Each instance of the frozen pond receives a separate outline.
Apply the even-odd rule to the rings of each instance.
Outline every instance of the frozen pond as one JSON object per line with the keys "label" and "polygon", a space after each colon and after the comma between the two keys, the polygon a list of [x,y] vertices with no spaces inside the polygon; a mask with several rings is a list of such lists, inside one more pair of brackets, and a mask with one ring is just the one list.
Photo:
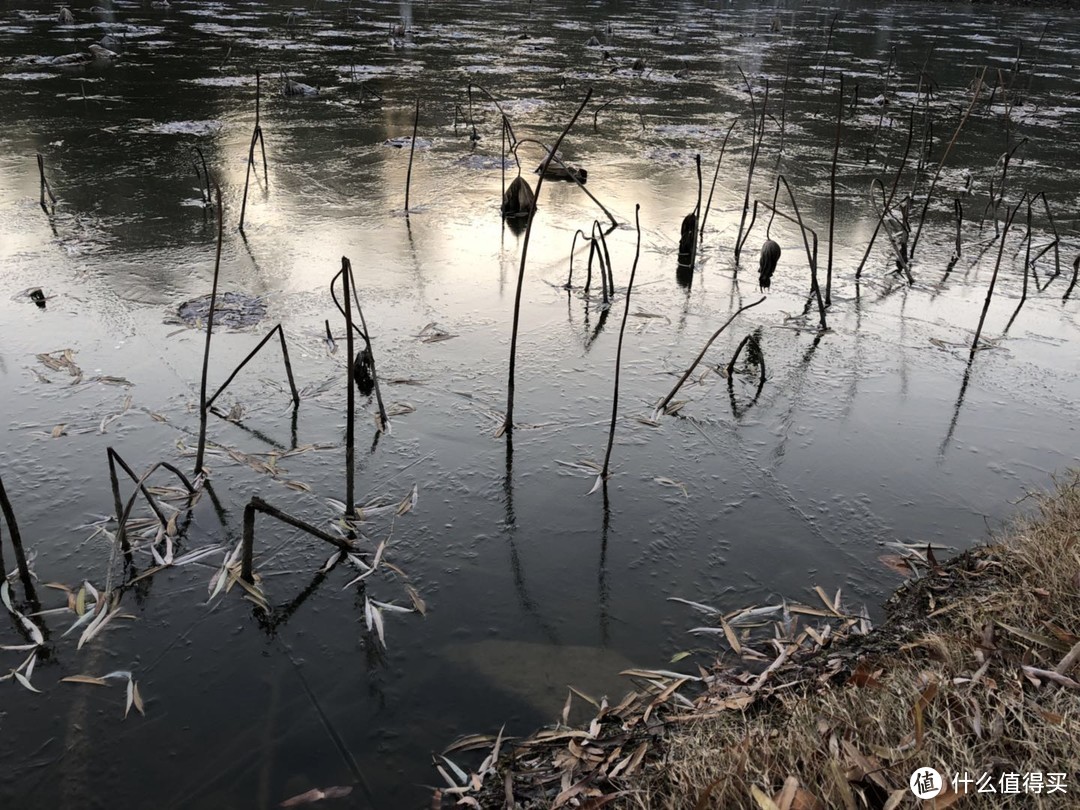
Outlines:
{"label": "frozen pond", "polygon": [[[1073,274],[1080,203],[1080,21],[1064,12],[925,4],[552,2],[320,3],[113,2],[73,5],[74,24],[59,24],[55,9],[16,0],[0,10],[0,410],[5,416],[0,472],[32,559],[45,636],[27,686],[13,678],[0,685],[0,799],[12,807],[265,808],[316,787],[353,786],[326,807],[430,807],[431,756],[463,732],[523,734],[557,717],[569,682],[589,694],[619,696],[626,666],[689,667],[713,654],[714,639],[686,634],[700,619],[672,596],[732,609],[837,591],[872,614],[900,579],[880,558],[905,543],[962,548],[984,539],[1026,493],[1076,461],[1080,395],[1076,293],[1063,300]],[[217,232],[215,210],[205,207],[198,147],[225,200],[220,292],[229,294],[234,319],[215,329],[209,376],[213,391],[272,327],[282,324],[302,402],[293,410],[276,339],[238,375],[209,416],[208,488],[168,535],[175,558],[205,548],[213,553],[139,579],[156,561],[140,530],[131,564],[113,555],[108,446],[140,473],[162,460],[192,474],[205,329],[198,300],[210,292]],[[327,288],[345,255],[351,259],[393,426],[378,434],[374,398],[358,396],[357,503],[389,505],[362,524],[364,560],[384,541],[384,564],[360,583],[348,562],[321,573],[331,549],[264,515],[258,519],[255,564],[269,608],[236,587],[214,593],[215,577],[241,537],[244,507],[254,496],[330,532],[345,490],[345,327]],[[529,246],[522,300],[513,439],[496,435],[504,411],[512,316],[523,238],[500,221],[500,102],[518,138],[552,143],[591,87],[594,95],[561,147],[565,161],[588,170],[586,187],[619,222],[608,238],[616,290],[610,309],[581,287],[589,248],[576,241],[574,290],[564,290],[574,234],[608,218],[575,184],[545,181]],[[784,251],[764,303],[739,315],[678,395],[683,407],[653,423],[652,410],[731,312],[758,299],[757,262],[778,172],[792,184],[803,220],[818,233],[822,284],[829,252],[830,179],[841,76],[844,82],[827,332],[819,332],[800,229],[778,216],[769,230]],[[855,276],[877,222],[870,183],[890,189],[915,122],[896,201],[914,189],[913,232],[934,173],[968,108],[984,67],[985,82],[942,168],[906,281],[880,234],[857,282]],[[635,246],[634,206],[640,204],[641,252],[624,339],[619,417],[607,493],[588,494],[606,447],[617,344]],[[693,273],[677,272],[680,223],[698,200],[694,155],[701,153],[706,197],[728,125],[734,120]],[[121,589],[118,617],[77,650],[77,609],[84,582]],[[1011,153],[996,227],[1025,194],[1045,193],[1031,209],[1021,206],[1005,241],[979,353],[968,354],[999,253],[991,193],[1001,194],[1002,156]],[[737,272],[733,254],[766,82],[767,114],[750,197],[760,205]],[[251,177],[243,236],[238,232],[259,69],[267,173]],[[767,368],[764,386],[742,360],[730,385],[721,372],[742,338],[755,333]],[[146,710],[125,715],[126,676],[97,685],[60,679],[130,671]],[[421,103],[408,218],[402,215],[415,99]],[[15,618],[0,625],[0,646],[31,644]],[[534,185],[542,150],[521,145],[522,174]],[[369,625],[370,600],[415,611],[381,610],[384,645]],[[107,35],[118,57],[70,58]],[[58,203],[39,207],[38,152]],[[31,651],[3,649],[0,670],[17,669]],[[132,514],[154,536],[155,515],[139,499]],[[320,92],[285,97],[283,74]],[[954,199],[963,206],[957,261]],[[4,525],[4,565],[15,567]]]}

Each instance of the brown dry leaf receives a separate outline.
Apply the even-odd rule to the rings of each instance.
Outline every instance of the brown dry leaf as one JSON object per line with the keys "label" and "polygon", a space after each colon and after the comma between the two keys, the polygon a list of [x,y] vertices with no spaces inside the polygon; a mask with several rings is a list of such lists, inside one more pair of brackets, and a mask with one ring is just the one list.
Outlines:
{"label": "brown dry leaf", "polygon": [[108,686],[108,682],[103,678],[86,675],[74,675],[72,676],[68,676],[61,679],[62,682],[79,683],[104,686]]}
{"label": "brown dry leaf", "polygon": [[721,618],[721,623],[725,637],[735,653],[738,655],[742,655],[742,647],[736,635],[728,622]]}
{"label": "brown dry leaf", "polygon": [[780,810],[791,810],[791,807],[795,800],[799,787],[799,780],[794,775],[790,775],[786,778],[782,789],[773,798],[774,802]]}
{"label": "brown dry leaf", "polygon": [[826,594],[820,585],[813,588],[832,616],[840,618],[846,618],[843,614],[839,612],[831,599]]}
{"label": "brown dry leaf", "polygon": [[758,787],[755,785],[751,785],[751,795],[755,801],[760,810],[779,810],[775,802]]}
{"label": "brown dry leaf", "polygon": [[405,589],[416,611],[423,616],[426,616],[426,605],[424,601],[420,596],[417,590],[412,585],[405,585]]}
{"label": "brown dry leaf", "polygon": [[910,576],[912,572],[906,557],[895,554],[884,554],[878,558],[886,567],[905,578]]}
{"label": "brown dry leaf", "polygon": [[927,810],[945,810],[953,805],[966,795],[965,794],[956,792],[952,789],[951,785],[946,784],[943,791],[934,799],[921,802],[921,806]]}
{"label": "brown dry leaf", "polygon": [[938,683],[932,682],[924,688],[912,709],[915,723],[915,742],[917,748],[921,748],[923,743],[924,729],[924,710],[936,696],[938,691]]}
{"label": "brown dry leaf", "polygon": [[879,678],[882,674],[882,670],[873,671],[867,661],[864,660],[859,662],[856,668],[848,679],[847,684],[859,687],[880,687],[881,685]]}
{"label": "brown dry leaf", "polygon": [[298,481],[293,481],[285,481],[286,486],[297,491],[309,492],[313,491],[311,486],[305,483]]}
{"label": "brown dry leaf", "polygon": [[793,802],[788,810],[824,810],[824,806],[821,802],[805,789],[799,787],[796,792]]}
{"label": "brown dry leaf", "polygon": [[315,788],[280,802],[279,807],[285,808],[296,807],[317,802],[326,799],[341,798],[350,795],[353,788],[350,786],[335,786],[322,789]]}

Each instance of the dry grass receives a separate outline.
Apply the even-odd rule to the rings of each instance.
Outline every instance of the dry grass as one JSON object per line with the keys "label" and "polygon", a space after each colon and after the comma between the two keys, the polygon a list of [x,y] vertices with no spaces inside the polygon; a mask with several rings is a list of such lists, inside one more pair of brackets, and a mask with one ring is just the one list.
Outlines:
{"label": "dry grass", "polygon": [[[1069,793],[970,796],[948,791],[923,806],[1073,807],[1080,792],[1080,610],[1080,476],[1074,473],[1051,493],[1039,497],[1036,517],[1020,520],[994,545],[969,552],[941,566],[930,557],[927,574],[906,584],[889,600],[887,622],[866,637],[849,637],[826,647],[807,660],[796,660],[773,671],[771,689],[744,708],[712,712],[712,717],[673,730],[664,738],[663,753],[643,770],[624,806],[643,808],[755,808],[788,810],[915,807],[920,804],[907,788],[909,776],[918,767],[932,766],[942,773],[991,774],[996,789],[1004,773],[1064,773]],[[731,679],[718,679],[712,689],[712,705],[731,704]],[[708,701],[698,701],[699,710],[708,711]]]}
{"label": "dry grass", "polygon": [[818,604],[753,607],[724,616],[710,607],[690,602],[719,626],[701,629],[725,640],[731,651],[697,675],[661,670],[627,670],[635,690],[617,704],[576,693],[577,706],[593,715],[586,724],[571,724],[571,695],[558,722],[523,739],[473,735],[452,743],[434,763],[445,786],[435,791],[431,807],[460,806],[530,810],[542,808],[753,808],[757,810],[878,810],[921,806],[908,787],[911,772],[931,766],[946,776],[967,773],[974,781],[985,774],[999,790],[1008,774],[1062,774],[1068,793],[1044,791],[972,796],[978,784],[920,804],[933,810],[968,806],[1059,808],[1075,806],[1080,786],[1080,589],[1080,472],[1040,497],[1036,517],[1020,520],[997,542],[939,565],[930,548],[887,557],[889,564],[919,572],[888,600],[886,624],[873,630],[866,616],[846,611],[840,598],[815,587]]}

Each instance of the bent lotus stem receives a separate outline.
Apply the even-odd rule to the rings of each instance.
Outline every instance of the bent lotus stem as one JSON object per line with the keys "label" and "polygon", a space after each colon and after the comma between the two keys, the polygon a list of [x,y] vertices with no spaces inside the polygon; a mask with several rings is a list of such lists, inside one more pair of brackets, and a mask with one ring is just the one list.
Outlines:
{"label": "bent lotus stem", "polygon": [[654,418],[663,413],[673,398],[701,361],[711,345],[728,326],[744,311],[760,304],[767,299],[763,296],[759,300],[741,307],[733,313],[725,323],[711,336],[690,366],[684,373],[668,395],[657,405]]}

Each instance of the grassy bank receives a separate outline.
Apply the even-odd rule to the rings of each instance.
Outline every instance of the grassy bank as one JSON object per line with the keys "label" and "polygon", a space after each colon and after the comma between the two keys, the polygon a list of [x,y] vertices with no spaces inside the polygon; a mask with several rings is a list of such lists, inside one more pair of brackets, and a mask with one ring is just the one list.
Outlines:
{"label": "grassy bank", "polygon": [[[710,624],[726,648],[712,668],[690,676],[654,671],[632,671],[637,689],[616,706],[580,694],[573,699],[593,715],[586,724],[568,724],[570,700],[561,724],[519,741],[472,739],[452,749],[483,748],[487,758],[463,780],[450,759],[441,763],[449,786],[441,796],[479,807],[759,808],[763,810],[823,810],[827,808],[1072,807],[1080,800],[1080,481],[1075,473],[1049,493],[1034,497],[1039,508],[991,544],[939,564],[932,551],[907,557],[915,573],[887,602],[885,624],[871,630],[865,616],[847,613],[839,598],[819,592],[820,606],[787,605],[778,615],[762,609],[712,617]],[[966,774],[974,781],[920,803],[907,788],[911,772],[927,766],[945,775]],[[978,795],[980,781],[997,789],[995,795]],[[1043,774],[1041,793],[1029,777],[1029,773]],[[1063,780],[1067,793],[1049,790]]]}

